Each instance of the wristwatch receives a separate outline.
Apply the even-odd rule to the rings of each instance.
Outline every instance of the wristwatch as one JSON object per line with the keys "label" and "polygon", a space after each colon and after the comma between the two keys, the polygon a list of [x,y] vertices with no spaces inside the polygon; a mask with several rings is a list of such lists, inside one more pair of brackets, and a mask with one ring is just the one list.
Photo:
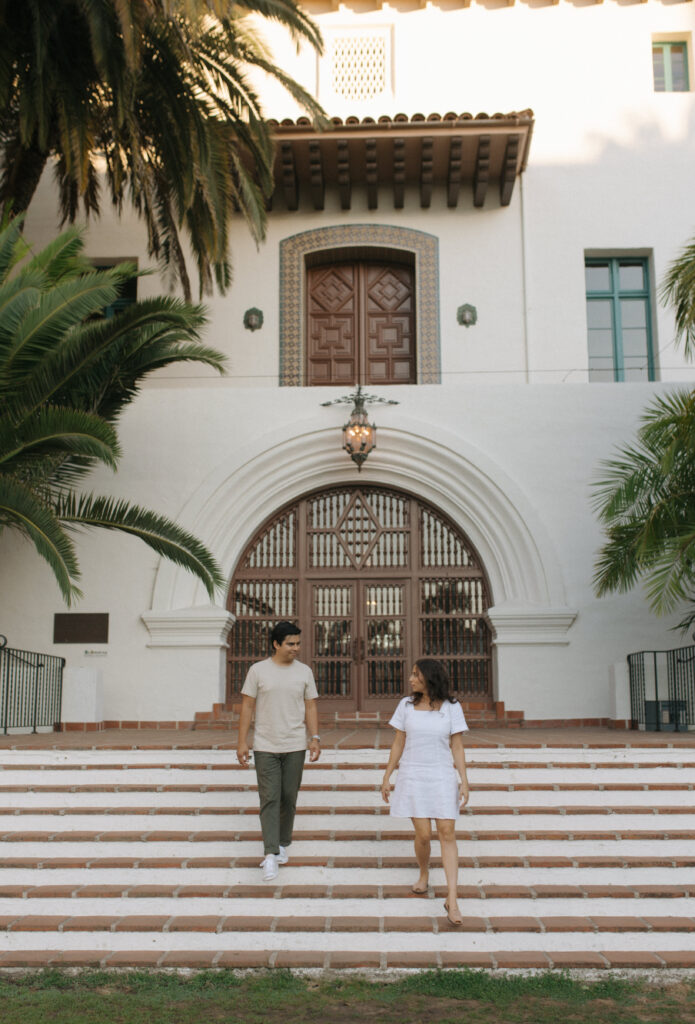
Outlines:
{"label": "wristwatch", "polygon": [[318,740],[320,743],[321,738],[319,734],[315,734],[311,736],[311,740]]}

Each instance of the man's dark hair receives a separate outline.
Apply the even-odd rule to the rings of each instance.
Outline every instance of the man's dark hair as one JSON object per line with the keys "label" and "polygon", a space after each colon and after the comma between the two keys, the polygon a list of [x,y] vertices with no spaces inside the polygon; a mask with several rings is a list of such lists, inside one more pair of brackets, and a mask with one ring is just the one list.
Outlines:
{"label": "man's dark hair", "polygon": [[279,621],[272,630],[270,635],[271,647],[273,650],[276,643],[281,646],[287,636],[297,635],[301,634],[301,629],[295,624],[288,621]]}

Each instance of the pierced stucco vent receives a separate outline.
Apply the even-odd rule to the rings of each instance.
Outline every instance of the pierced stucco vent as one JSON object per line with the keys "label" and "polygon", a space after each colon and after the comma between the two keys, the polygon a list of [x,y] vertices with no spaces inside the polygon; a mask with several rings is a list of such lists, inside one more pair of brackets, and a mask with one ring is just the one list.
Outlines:
{"label": "pierced stucco vent", "polygon": [[359,102],[371,100],[383,94],[387,88],[388,76],[388,66],[387,39],[382,33],[368,35],[348,35],[335,37],[332,41],[331,52],[331,89],[334,94],[348,100]]}

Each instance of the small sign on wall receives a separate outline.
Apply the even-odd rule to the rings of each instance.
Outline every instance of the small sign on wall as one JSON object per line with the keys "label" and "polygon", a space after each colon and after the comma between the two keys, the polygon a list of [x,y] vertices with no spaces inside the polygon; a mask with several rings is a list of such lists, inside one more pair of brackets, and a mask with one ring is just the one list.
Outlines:
{"label": "small sign on wall", "polygon": [[54,618],[54,631],[53,642],[57,644],[108,643],[109,623],[109,613],[55,613]]}

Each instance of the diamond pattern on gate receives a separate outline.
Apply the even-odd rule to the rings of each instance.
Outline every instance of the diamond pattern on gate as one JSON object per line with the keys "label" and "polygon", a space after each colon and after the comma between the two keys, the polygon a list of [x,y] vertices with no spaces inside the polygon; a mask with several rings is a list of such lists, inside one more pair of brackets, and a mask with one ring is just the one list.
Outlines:
{"label": "diamond pattern on gate", "polygon": [[349,506],[338,531],[341,542],[355,564],[360,565],[369,550],[379,530],[378,525],[366,504],[362,500],[358,494]]}

